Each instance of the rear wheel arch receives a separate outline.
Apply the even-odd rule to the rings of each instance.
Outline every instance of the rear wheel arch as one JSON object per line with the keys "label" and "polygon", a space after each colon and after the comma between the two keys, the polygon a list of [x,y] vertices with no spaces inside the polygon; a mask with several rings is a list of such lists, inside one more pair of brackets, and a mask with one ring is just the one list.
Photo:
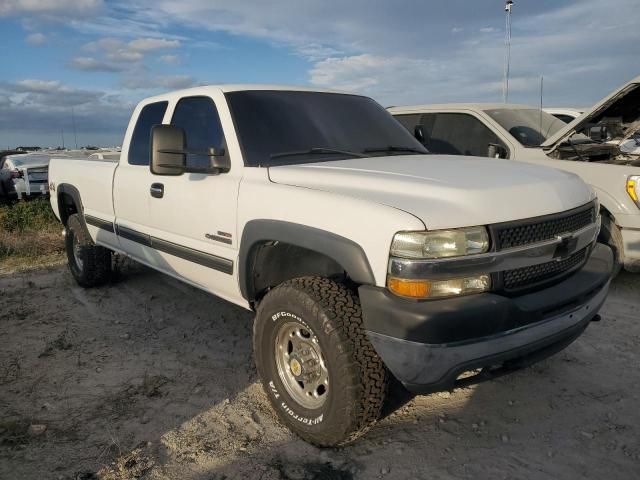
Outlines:
{"label": "rear wheel arch", "polygon": [[79,191],[74,186],[67,184],[62,184],[57,187],[58,211],[62,224],[66,226],[70,216],[74,214],[78,214],[83,224],[84,224],[84,220],[83,207]]}
{"label": "rear wheel arch", "polygon": [[[375,284],[375,278],[365,252],[360,245],[347,238],[316,228],[289,222],[264,219],[249,221],[243,231],[240,247],[239,260],[239,282],[243,297],[250,302],[257,300],[270,288],[293,278],[312,275],[328,277],[343,275],[356,284]],[[283,267],[277,269],[269,268],[275,264]]]}

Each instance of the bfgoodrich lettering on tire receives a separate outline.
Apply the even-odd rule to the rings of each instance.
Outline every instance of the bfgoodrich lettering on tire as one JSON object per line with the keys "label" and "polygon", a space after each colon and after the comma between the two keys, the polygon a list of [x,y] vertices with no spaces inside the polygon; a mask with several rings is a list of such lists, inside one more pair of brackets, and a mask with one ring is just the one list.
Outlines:
{"label": "bfgoodrich lettering on tire", "polygon": [[259,306],[254,327],[254,348],[257,367],[267,396],[284,424],[306,441],[321,446],[338,446],[352,441],[367,431],[380,416],[387,384],[386,369],[368,340],[362,326],[362,313],[357,295],[342,284],[321,277],[305,277],[285,282],[269,292]]}
{"label": "bfgoodrich lettering on tire", "polygon": [[111,273],[111,251],[103,247],[95,245],[83,224],[78,214],[73,214],[68,219],[66,228],[65,245],[69,268],[74,278],[79,285],[85,287],[93,287],[103,284],[109,280]]}

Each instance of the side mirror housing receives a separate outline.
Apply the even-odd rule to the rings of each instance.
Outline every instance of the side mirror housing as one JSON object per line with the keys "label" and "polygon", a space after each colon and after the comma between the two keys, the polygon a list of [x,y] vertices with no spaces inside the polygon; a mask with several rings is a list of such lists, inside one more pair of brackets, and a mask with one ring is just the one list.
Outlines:
{"label": "side mirror housing", "polygon": [[[186,148],[186,135],[182,128],[171,125],[155,125],[151,131],[151,156],[150,169],[153,174],[175,176],[185,173],[194,173],[214,175],[228,172],[231,168],[230,160],[224,148],[217,148],[211,147],[204,151],[191,150]],[[186,160],[188,155],[206,156],[210,159],[208,168],[189,167]]]}
{"label": "side mirror housing", "polygon": [[217,149],[213,147],[209,149],[210,164],[212,169],[217,169],[219,173],[226,173],[230,171],[231,167],[230,159],[226,152],[224,148]]}
{"label": "side mirror housing", "polygon": [[593,140],[599,142],[603,142],[607,140],[608,136],[608,130],[606,125],[597,125],[599,126],[594,126],[589,129],[589,137]]}
{"label": "side mirror housing", "polygon": [[170,125],[154,125],[151,131],[151,155],[150,168],[152,173],[156,175],[166,175],[175,176],[184,173],[186,166],[186,155],[185,150],[186,142],[185,133],[182,128]]}

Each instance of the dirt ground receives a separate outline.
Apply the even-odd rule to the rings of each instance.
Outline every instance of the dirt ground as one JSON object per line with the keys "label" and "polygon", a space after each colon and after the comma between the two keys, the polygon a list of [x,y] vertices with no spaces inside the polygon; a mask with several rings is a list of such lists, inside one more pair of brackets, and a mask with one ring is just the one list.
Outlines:
{"label": "dirt ground", "polygon": [[461,390],[415,398],[382,420],[362,439],[348,448],[321,450],[300,441],[278,424],[257,381],[251,350],[251,314],[221,300],[140,267],[130,266],[114,285],[87,291],[76,286],[64,266],[0,277],[0,479],[182,479],[197,480],[247,479],[406,479],[410,478],[609,479],[640,479],[640,275],[623,274],[615,282],[599,323],[592,323],[584,335],[562,353],[516,374]]}

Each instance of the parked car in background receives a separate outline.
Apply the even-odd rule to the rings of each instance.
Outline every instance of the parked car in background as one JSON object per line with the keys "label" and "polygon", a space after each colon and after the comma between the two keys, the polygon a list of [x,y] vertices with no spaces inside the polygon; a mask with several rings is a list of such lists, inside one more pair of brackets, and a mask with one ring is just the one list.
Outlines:
{"label": "parked car in background", "polygon": [[39,153],[11,153],[0,158],[0,195],[9,200],[14,199],[20,200],[36,196],[40,196],[48,194],[48,168],[50,155]]}
{"label": "parked car in background", "polygon": [[550,114],[559,119],[565,123],[570,123],[577,118],[583,114],[585,110],[583,109],[561,108],[550,107],[546,108],[543,108],[543,111]]}
{"label": "parked car in background", "polygon": [[433,153],[442,154],[494,157],[541,164],[558,168],[578,174],[596,189],[601,205],[603,216],[601,239],[613,248],[616,256],[616,271],[623,267],[631,271],[640,271],[640,154],[628,145],[635,144],[640,127],[640,76],[614,92],[569,124],[535,107],[510,104],[461,104],[425,105],[390,108],[391,113]]}
{"label": "parked car in background", "polygon": [[[620,152],[640,156],[640,130],[638,130],[631,132],[624,138],[616,137],[612,138],[607,129],[603,131],[596,130],[595,134],[607,143],[615,145],[619,145]],[[569,109],[543,108],[544,111],[553,115],[566,123],[570,123],[583,114],[585,110]]]}
{"label": "parked car in background", "polygon": [[425,393],[460,386],[482,371],[481,379],[511,371],[559,351],[578,337],[595,317],[607,294],[612,264],[611,249],[596,242],[601,221],[595,192],[576,175],[534,165],[431,155],[374,100],[356,95],[287,86],[204,86],[142,100],[131,117],[118,163],[87,159],[53,159],[50,166],[51,206],[65,227],[65,242],[70,271],[79,285],[92,288],[109,280],[112,252],[121,252],[152,268],[256,312],[253,330],[254,359],[266,394],[282,422],[308,442],[323,446],[343,445],[363,434],[380,416],[390,372],[412,392]]}
{"label": "parked car in background", "polygon": [[87,157],[90,159],[117,162],[121,156],[120,152],[112,151],[105,151],[101,152],[92,153]]}

